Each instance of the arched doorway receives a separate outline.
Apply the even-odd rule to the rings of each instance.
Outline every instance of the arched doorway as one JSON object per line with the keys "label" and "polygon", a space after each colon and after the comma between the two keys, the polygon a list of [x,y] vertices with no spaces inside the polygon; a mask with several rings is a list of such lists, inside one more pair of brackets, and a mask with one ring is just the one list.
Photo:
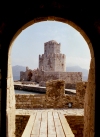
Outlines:
{"label": "arched doorway", "polygon": [[[89,47],[91,55],[91,61],[89,73],[88,79],[88,83],[86,92],[85,101],[84,110],[85,108],[84,119],[85,123],[84,124],[85,128],[84,129],[84,137],[90,136],[90,133],[93,137],[94,135],[94,105],[95,101],[94,103],[95,97],[95,63],[94,52],[92,47],[92,43],[91,42],[84,31],[74,23],[68,20],[61,18],[56,17],[52,16],[54,17],[37,18],[39,19],[36,18],[30,22],[29,22],[23,26],[23,27],[19,29],[12,39],[12,42],[11,40],[8,56],[8,66],[7,83],[7,110],[6,108],[8,120],[7,122],[8,126],[8,130],[6,131],[9,131],[11,127],[9,126],[9,122],[11,123],[12,120],[13,125],[15,121],[14,120],[15,113],[10,113],[13,111],[14,112],[15,107],[14,104],[15,99],[14,97],[13,84],[11,65],[11,56],[10,58],[11,52],[11,48],[13,44],[12,44],[15,38],[19,35],[21,31],[25,29],[27,27],[33,24],[34,23],[39,22],[45,20],[53,20],[58,21],[69,24],[70,25],[78,31],[79,31],[82,36],[83,36],[87,43]],[[8,132],[9,135],[12,135],[12,133]],[[13,129],[14,131],[14,126]]]}

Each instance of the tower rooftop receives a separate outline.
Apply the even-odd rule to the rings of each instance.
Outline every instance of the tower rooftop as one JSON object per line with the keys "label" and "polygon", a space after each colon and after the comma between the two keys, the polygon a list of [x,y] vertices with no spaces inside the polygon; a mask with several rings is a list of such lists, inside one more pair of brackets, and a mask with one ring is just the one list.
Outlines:
{"label": "tower rooftop", "polygon": [[58,44],[55,40],[51,40],[47,42],[45,42],[45,44],[48,43],[54,43]]}

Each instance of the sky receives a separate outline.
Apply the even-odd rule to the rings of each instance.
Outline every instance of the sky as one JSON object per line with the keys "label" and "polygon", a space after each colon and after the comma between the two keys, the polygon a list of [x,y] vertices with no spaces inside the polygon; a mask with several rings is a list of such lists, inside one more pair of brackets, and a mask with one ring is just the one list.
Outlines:
{"label": "sky", "polygon": [[26,67],[27,65],[30,69],[34,69],[38,68],[38,63],[39,55],[45,54],[44,53],[44,43],[50,41],[50,40],[54,40],[58,42],[56,43],[61,43],[61,53],[66,55],[66,66],[79,66],[82,68],[89,70],[90,62],[90,51],[88,46],[85,40],[81,34],[76,30],[74,28],[67,24],[55,21],[45,21],[37,23],[36,23],[28,27],[21,32],[17,37],[13,43],[11,55],[12,62],[12,66],[19,65],[24,66]]}

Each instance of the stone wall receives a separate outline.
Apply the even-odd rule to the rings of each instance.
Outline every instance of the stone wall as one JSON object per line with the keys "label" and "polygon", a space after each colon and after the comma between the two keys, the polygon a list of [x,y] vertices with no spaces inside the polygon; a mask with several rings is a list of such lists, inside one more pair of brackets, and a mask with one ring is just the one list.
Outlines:
{"label": "stone wall", "polygon": [[44,76],[43,79],[44,77],[43,81],[46,81],[44,82],[51,80],[61,79],[65,81],[65,83],[77,84],[75,83],[82,81],[82,73],[80,72],[44,72]]}
{"label": "stone wall", "polygon": [[20,71],[20,80],[26,80],[26,74],[25,76],[26,72]]}
{"label": "stone wall", "polygon": [[63,108],[68,108],[68,103],[72,102],[70,103],[72,103],[72,108],[83,108],[84,104],[84,102],[83,98],[80,99],[79,100],[77,96],[73,95],[65,95],[64,97],[59,100],[53,99],[55,98],[51,99],[49,97],[47,101],[46,95],[38,95],[26,94],[28,95],[21,94],[17,94],[15,95],[16,99],[16,109],[24,109],[39,108],[56,108],[54,107],[60,108],[65,107]]}
{"label": "stone wall", "polygon": [[[64,91],[64,81],[59,80],[56,84],[56,81],[55,83],[51,81],[52,82],[47,83],[46,88],[46,94],[41,94],[43,95],[39,94],[36,95],[32,94],[26,94],[28,95],[22,94],[17,94],[15,95],[16,99],[16,109],[20,109],[35,108],[56,108],[54,107],[59,108],[69,108],[68,103],[71,103],[72,104],[72,108],[83,108],[84,106],[84,102],[85,88],[82,87],[88,83],[81,82],[78,84],[77,85],[76,95],[74,94],[65,94]],[[78,90],[78,87],[80,87],[80,90]],[[82,95],[81,93],[82,91]]]}
{"label": "stone wall", "polygon": [[82,82],[82,73],[80,72],[39,72],[39,75],[37,76],[36,77],[37,82],[41,85],[39,86],[45,86],[45,83],[50,80],[54,80],[61,79],[65,81],[65,88],[72,89],[76,89],[76,83],[78,82]]}
{"label": "stone wall", "polygon": [[[41,83],[40,85],[42,86],[46,85],[44,83],[50,80],[56,80],[58,79],[65,80],[66,88],[70,88],[74,89],[76,88],[76,84],[77,82],[81,82],[82,80],[82,72],[57,72],[47,71],[43,71],[38,69],[36,70],[31,71],[33,70],[27,70],[25,73],[21,72],[20,74],[20,78],[21,82],[24,78],[24,82],[25,81],[29,80],[28,74],[30,73],[28,72],[32,73],[31,81],[39,83]],[[43,83],[43,85],[41,84]],[[42,83],[41,82],[42,80]]]}
{"label": "stone wall", "polygon": [[85,117],[84,118],[84,135],[82,136],[87,137],[94,137],[95,135],[95,125],[94,127],[95,123],[95,87],[96,89],[95,84],[95,67],[94,69],[95,63],[95,58],[92,58],[91,60],[89,72],[88,81],[86,91],[85,97],[84,110],[85,110],[84,113]]}
{"label": "stone wall", "polygon": [[50,80],[55,80],[60,79],[65,80],[65,83],[68,84],[76,84],[78,82],[82,81],[82,72],[59,72],[55,71],[57,72],[51,71],[43,71],[38,69],[36,70],[28,70],[25,72],[20,72],[20,80],[23,81],[21,80],[28,81],[29,80],[29,76],[28,76],[30,72],[32,75],[30,79],[31,81],[39,83],[42,81],[46,82]]}
{"label": "stone wall", "polygon": [[61,47],[60,42],[59,45],[56,41],[52,40],[51,41],[45,42],[44,45],[44,53],[47,54],[58,53],[59,55],[60,51],[60,47]]}
{"label": "stone wall", "polygon": [[39,69],[43,68],[44,71],[55,71],[53,72],[58,71],[62,72],[66,71],[66,57],[65,55],[60,53],[60,47],[61,45],[56,42],[57,41],[52,40],[50,41],[49,41],[45,43],[44,44],[44,54],[40,55],[39,56]]}
{"label": "stone wall", "polygon": [[6,102],[7,100],[6,105],[6,133],[7,137],[15,137],[15,95],[13,81],[12,71],[11,58],[11,50],[9,50],[9,52],[8,57],[9,55],[8,64],[7,79],[7,92],[6,90],[7,94],[7,97]]}
{"label": "stone wall", "polygon": [[30,116],[28,115],[16,115],[15,119],[16,117],[15,122],[16,128],[15,133],[15,137],[21,137],[25,128]]}
{"label": "stone wall", "polygon": [[66,116],[64,117],[68,120],[67,121],[69,124],[72,131],[75,136],[76,137],[83,137],[84,121],[84,116]]}

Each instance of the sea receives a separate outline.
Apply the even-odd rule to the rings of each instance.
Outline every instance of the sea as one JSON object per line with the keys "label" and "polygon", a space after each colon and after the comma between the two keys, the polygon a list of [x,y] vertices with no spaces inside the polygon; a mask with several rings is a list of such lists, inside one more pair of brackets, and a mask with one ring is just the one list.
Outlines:
{"label": "sea", "polygon": [[[35,92],[31,91],[33,92],[29,91],[19,90],[15,90],[15,94],[43,94],[41,93]],[[19,80],[20,76],[13,76],[14,81],[17,80]]]}
{"label": "sea", "polygon": [[33,92],[29,91],[19,90],[15,90],[15,94],[42,94],[44,93],[35,92],[31,91]]}

